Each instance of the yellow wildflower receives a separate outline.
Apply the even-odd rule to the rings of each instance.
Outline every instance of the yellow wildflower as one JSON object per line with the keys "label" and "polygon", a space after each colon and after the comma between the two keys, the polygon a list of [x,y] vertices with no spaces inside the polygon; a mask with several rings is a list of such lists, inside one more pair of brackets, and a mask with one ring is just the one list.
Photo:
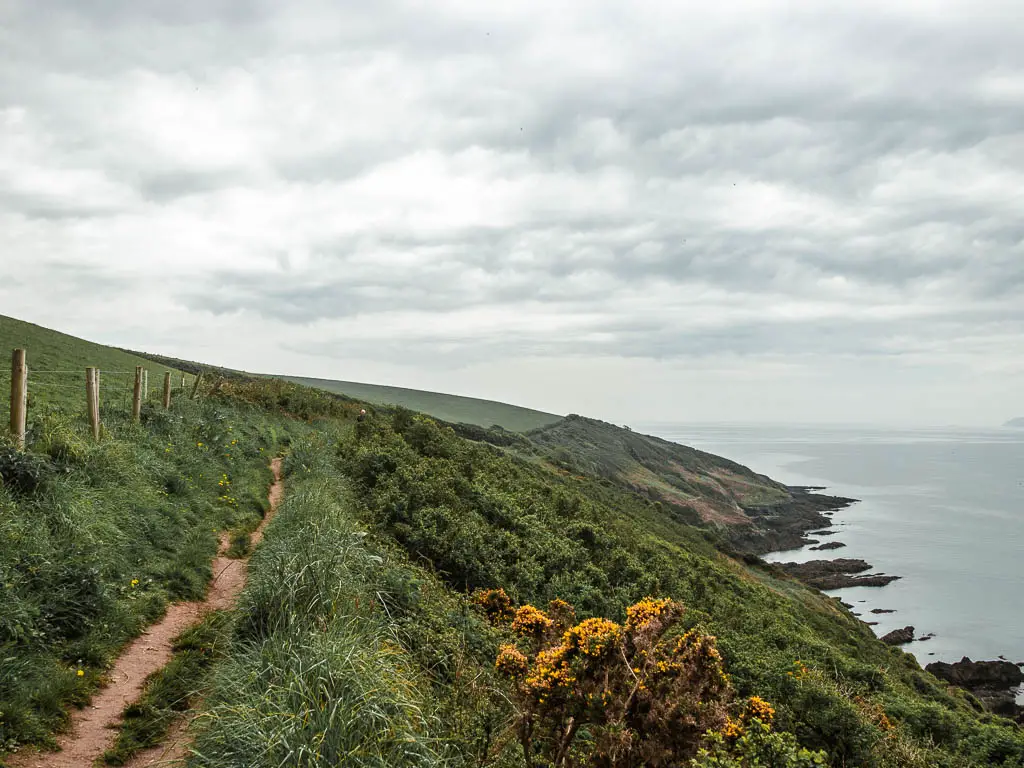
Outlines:
{"label": "yellow wildflower", "polygon": [[648,597],[627,608],[627,615],[626,630],[638,629],[659,618],[670,608],[672,602],[669,598],[659,599]]}
{"label": "yellow wildflower", "polygon": [[510,677],[517,677],[526,673],[528,666],[527,657],[512,645],[502,645],[499,651],[495,664],[495,668],[501,673]]}
{"label": "yellow wildflower", "polygon": [[746,708],[743,714],[743,719],[757,719],[766,724],[771,724],[774,718],[775,710],[769,703],[757,696],[751,696],[746,703]]}
{"label": "yellow wildflower", "polygon": [[539,638],[548,630],[552,628],[554,623],[544,612],[531,605],[524,605],[517,610],[511,628],[515,632],[523,636]]}
{"label": "yellow wildflower", "polygon": [[512,601],[502,588],[479,591],[473,595],[473,602],[482,608],[493,621],[504,621],[513,617]]}
{"label": "yellow wildflower", "polygon": [[587,656],[600,656],[617,646],[622,637],[622,627],[608,619],[600,618],[591,618],[582,622],[565,633],[563,637],[563,644],[567,650],[575,650]]}

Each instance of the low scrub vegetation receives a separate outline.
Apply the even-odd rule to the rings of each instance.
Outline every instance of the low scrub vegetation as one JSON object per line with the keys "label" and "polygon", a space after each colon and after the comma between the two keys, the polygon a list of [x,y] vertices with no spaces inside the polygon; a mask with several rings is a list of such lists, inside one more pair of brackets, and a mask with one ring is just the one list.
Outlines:
{"label": "low scrub vegetation", "polygon": [[[231,534],[234,555],[244,555],[246,535],[265,512],[269,457],[285,450],[286,500],[250,559],[250,579],[237,608],[181,637],[174,663],[150,680],[145,697],[130,712],[108,762],[115,764],[159,738],[182,709],[198,706],[191,766],[206,768],[269,765],[304,766],[675,766],[730,768],[761,766],[1012,766],[1024,764],[1024,737],[1011,722],[978,711],[973,701],[923,672],[912,657],[880,643],[846,608],[754,559],[746,564],[726,554],[715,532],[635,491],[594,446],[555,462],[550,447],[499,430],[448,426],[402,409],[374,409],[358,420],[359,403],[291,383],[227,376],[207,379],[197,401],[178,398],[170,411],[145,406],[141,425],[110,419],[99,444],[86,439],[87,426],[64,410],[33,409],[27,452],[0,446],[0,753],[27,742],[46,744],[65,722],[69,706],[86,702],[118,649],[175,600],[202,597],[219,537]],[[770,490],[733,468],[728,503]],[[634,456],[650,473],[677,455]],[[717,472],[714,457],[694,454],[692,471]],[[700,485],[680,475],[674,489],[701,495]]]}

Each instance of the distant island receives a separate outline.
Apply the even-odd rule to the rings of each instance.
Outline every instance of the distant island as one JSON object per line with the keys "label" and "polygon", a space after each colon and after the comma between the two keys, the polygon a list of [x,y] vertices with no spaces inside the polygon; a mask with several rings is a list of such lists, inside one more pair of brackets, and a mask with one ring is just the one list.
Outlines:
{"label": "distant island", "polygon": [[1009,428],[1017,428],[1024,429],[1024,417],[1019,417],[1010,420],[1006,422],[1003,426]]}

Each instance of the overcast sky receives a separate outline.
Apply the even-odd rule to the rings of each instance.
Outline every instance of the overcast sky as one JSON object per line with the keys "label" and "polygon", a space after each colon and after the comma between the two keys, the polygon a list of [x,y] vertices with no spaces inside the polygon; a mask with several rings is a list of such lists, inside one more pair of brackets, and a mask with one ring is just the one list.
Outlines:
{"label": "overcast sky", "polygon": [[357,380],[467,394],[623,422],[700,420],[965,424],[997,423],[1024,413],[1024,20],[1019,0],[915,0],[688,2],[565,0],[559,2],[235,0],[0,0],[0,312],[107,343],[252,370]]}

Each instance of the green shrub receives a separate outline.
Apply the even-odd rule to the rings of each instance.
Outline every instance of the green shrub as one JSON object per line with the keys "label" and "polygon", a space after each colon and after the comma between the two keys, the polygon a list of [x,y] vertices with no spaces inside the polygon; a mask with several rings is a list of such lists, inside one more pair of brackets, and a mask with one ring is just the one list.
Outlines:
{"label": "green shrub", "polygon": [[0,483],[15,492],[26,495],[31,494],[39,490],[46,481],[53,473],[53,466],[43,457],[33,453],[22,452],[13,447],[0,445]]}

